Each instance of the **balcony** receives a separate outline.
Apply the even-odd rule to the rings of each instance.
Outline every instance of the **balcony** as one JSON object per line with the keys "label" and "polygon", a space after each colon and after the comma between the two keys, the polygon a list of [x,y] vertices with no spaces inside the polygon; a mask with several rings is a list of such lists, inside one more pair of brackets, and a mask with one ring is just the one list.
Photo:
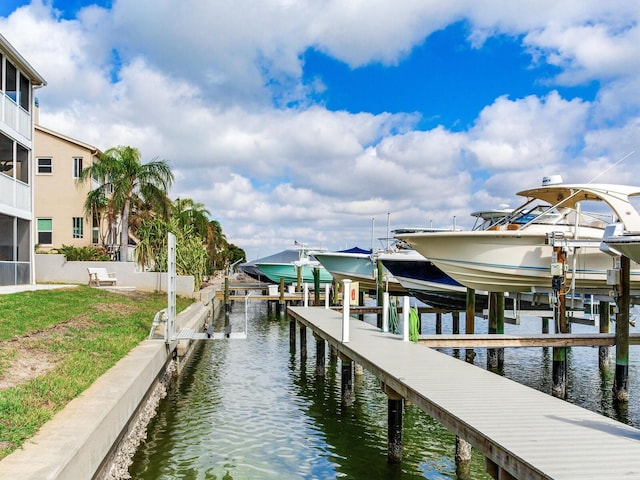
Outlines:
{"label": "balcony", "polygon": [[31,213],[31,191],[30,186],[21,182],[15,180],[3,174],[0,174],[0,206],[5,206],[25,211],[30,217]]}
{"label": "balcony", "polygon": [[5,94],[0,94],[0,121],[1,121],[27,139],[31,140],[32,133],[31,122],[31,115],[17,104],[12,98]]}

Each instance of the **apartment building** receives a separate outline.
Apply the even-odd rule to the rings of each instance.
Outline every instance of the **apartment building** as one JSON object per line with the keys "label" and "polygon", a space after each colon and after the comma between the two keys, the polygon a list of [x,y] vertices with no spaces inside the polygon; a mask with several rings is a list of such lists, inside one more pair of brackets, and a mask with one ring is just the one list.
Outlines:
{"label": "apartment building", "polygon": [[79,247],[101,244],[99,219],[85,214],[84,205],[92,186],[90,181],[79,184],[77,180],[82,170],[92,165],[101,152],[95,147],[44,127],[36,123],[35,128],[34,161],[34,194],[35,242],[38,250],[49,250],[67,245]]}
{"label": "apartment building", "polygon": [[35,276],[33,270],[34,259],[33,210],[33,158],[35,90],[47,84],[42,77],[1,34],[0,36],[0,285],[34,284]]}

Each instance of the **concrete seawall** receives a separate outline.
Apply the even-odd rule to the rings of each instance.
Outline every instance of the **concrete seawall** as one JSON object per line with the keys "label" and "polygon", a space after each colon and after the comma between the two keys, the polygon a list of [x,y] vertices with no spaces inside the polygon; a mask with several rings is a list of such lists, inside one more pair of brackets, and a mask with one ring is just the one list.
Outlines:
{"label": "concrete seawall", "polygon": [[[105,465],[125,435],[132,421],[169,366],[174,364],[173,358],[177,349],[186,353],[178,361],[177,369],[190,353],[193,342],[186,341],[171,348],[161,339],[144,341],[130,352],[42,427],[36,435],[25,442],[22,448],[15,451],[0,462],[0,478],[28,480],[65,480],[92,479],[98,475],[103,476]],[[192,328],[198,331],[211,316],[215,308],[213,291],[200,294],[205,300],[198,301],[179,314],[176,323],[181,328]]]}

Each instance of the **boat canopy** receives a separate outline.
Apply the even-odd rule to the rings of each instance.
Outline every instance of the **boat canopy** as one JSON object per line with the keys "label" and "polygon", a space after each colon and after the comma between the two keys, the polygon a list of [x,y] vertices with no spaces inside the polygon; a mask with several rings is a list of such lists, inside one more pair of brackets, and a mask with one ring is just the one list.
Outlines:
{"label": "boat canopy", "polygon": [[634,186],[607,184],[561,184],[534,188],[521,191],[518,195],[542,200],[556,207],[564,207],[575,209],[578,203],[584,201],[602,201],[608,204],[628,230],[640,231],[640,215],[630,202],[629,197],[640,195],[640,187]]}

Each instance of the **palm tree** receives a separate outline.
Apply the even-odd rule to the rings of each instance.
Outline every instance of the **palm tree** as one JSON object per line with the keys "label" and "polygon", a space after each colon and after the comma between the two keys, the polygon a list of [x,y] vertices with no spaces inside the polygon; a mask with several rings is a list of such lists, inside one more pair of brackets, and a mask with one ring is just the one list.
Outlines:
{"label": "palm tree", "polygon": [[209,217],[210,213],[204,204],[194,201],[188,198],[184,199],[177,198],[172,205],[172,216],[176,217],[179,223],[183,228],[188,225],[192,225],[196,233],[203,239],[203,243],[210,237]]}
{"label": "palm tree", "polygon": [[[173,182],[174,176],[165,160],[154,160],[145,164],[141,164],[141,155],[138,149],[127,146],[119,146],[107,150],[98,157],[97,161],[87,168],[82,170],[78,182],[85,182],[92,179],[98,183],[95,196],[102,195],[107,198],[108,217],[113,218],[119,216],[121,221],[120,244],[120,259],[126,262],[129,233],[129,218],[132,202],[137,195],[142,202],[153,206],[154,210],[161,212],[166,212],[170,202],[167,197],[167,191]],[[91,208],[88,196],[84,209]]]}

